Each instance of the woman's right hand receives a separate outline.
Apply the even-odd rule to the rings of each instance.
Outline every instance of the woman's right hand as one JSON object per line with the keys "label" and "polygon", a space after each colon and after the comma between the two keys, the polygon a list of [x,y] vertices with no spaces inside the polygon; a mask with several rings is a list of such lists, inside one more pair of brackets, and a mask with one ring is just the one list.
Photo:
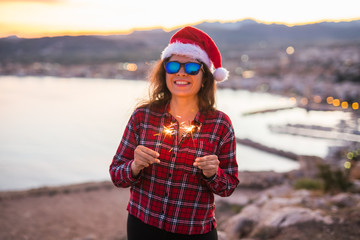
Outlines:
{"label": "woman's right hand", "polygon": [[141,145],[138,145],[135,150],[134,153],[134,160],[131,165],[131,170],[132,174],[134,177],[138,175],[142,169],[143,169],[149,166],[154,163],[160,163],[160,160],[157,158],[161,155],[151,149]]}

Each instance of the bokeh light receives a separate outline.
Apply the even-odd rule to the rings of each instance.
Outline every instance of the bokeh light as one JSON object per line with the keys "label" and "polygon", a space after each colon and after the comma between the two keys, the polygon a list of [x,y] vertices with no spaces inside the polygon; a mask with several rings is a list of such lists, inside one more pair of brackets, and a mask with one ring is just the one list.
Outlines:
{"label": "bokeh light", "polygon": [[289,100],[294,104],[296,104],[297,101],[295,97],[291,97]]}
{"label": "bokeh light", "polygon": [[313,97],[313,101],[316,103],[321,103],[322,101],[322,100],[321,96],[316,95],[316,96]]}
{"label": "bokeh light", "polygon": [[346,169],[350,169],[351,167],[351,162],[350,161],[346,161],[344,164],[344,166]]}
{"label": "bokeh light", "polygon": [[330,96],[331,97],[327,97],[327,100],[326,100],[328,104],[332,104],[334,99],[334,98]]}
{"label": "bokeh light", "polygon": [[352,102],[352,107],[354,110],[358,110],[359,108],[359,103],[358,102],[354,102],[353,104]]}
{"label": "bokeh light", "polygon": [[126,65],[125,69],[127,69],[127,70],[132,72],[137,70],[137,64],[133,63],[126,63]]}
{"label": "bokeh light", "polygon": [[306,97],[302,97],[304,98],[301,98],[300,103],[302,105],[307,105],[308,103],[308,99]]}
{"label": "bokeh light", "polygon": [[344,109],[347,109],[349,106],[348,102],[345,101],[341,103],[341,107]]}
{"label": "bokeh light", "polygon": [[293,46],[289,46],[288,48],[287,46],[286,52],[289,56],[290,55],[294,54],[295,50]]}
{"label": "bokeh light", "polygon": [[337,107],[340,106],[340,100],[338,99],[334,99],[332,103],[333,105],[333,106]]}

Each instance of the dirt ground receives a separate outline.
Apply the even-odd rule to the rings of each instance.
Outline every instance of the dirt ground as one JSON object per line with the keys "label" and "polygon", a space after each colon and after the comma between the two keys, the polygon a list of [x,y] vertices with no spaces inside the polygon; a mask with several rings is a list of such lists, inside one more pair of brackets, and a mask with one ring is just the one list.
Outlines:
{"label": "dirt ground", "polygon": [[0,194],[0,240],[12,240],[16,239],[37,240],[41,239],[54,240],[66,239],[71,240],[91,240],[100,239],[117,240],[126,239],[126,225],[127,213],[126,208],[129,197],[129,189],[117,189],[109,183],[91,183],[58,188],[47,188],[21,192]]}

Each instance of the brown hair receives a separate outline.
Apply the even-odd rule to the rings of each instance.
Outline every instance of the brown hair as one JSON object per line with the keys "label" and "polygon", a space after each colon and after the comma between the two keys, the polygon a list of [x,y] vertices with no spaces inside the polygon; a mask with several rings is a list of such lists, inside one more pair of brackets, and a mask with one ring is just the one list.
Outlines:
{"label": "brown hair", "polygon": [[[170,102],[172,96],[166,84],[166,72],[163,64],[171,58],[165,58],[167,59],[157,61],[150,73],[148,78],[150,83],[149,94],[149,98],[145,100],[141,103],[142,106],[151,107],[156,107],[163,106]],[[215,96],[216,86],[215,81],[213,75],[208,67],[203,63],[204,74],[203,72],[202,86],[198,93],[198,106],[200,111],[207,112],[215,110]]]}

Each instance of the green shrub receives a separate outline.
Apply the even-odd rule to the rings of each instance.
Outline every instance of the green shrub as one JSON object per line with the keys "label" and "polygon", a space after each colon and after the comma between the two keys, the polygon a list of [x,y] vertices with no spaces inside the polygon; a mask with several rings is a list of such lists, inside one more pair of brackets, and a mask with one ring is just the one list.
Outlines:
{"label": "green shrub", "polygon": [[333,193],[340,192],[344,192],[348,190],[351,186],[351,182],[349,181],[348,176],[345,172],[345,171],[338,168],[334,168],[332,169],[330,165],[326,164],[320,164],[319,166],[318,164],[319,170],[319,177],[323,180],[324,184],[324,191]]}
{"label": "green shrub", "polygon": [[300,179],[298,179],[294,184],[294,188],[298,190],[299,189],[316,190],[323,190],[324,186],[324,182],[318,179],[302,178]]}

